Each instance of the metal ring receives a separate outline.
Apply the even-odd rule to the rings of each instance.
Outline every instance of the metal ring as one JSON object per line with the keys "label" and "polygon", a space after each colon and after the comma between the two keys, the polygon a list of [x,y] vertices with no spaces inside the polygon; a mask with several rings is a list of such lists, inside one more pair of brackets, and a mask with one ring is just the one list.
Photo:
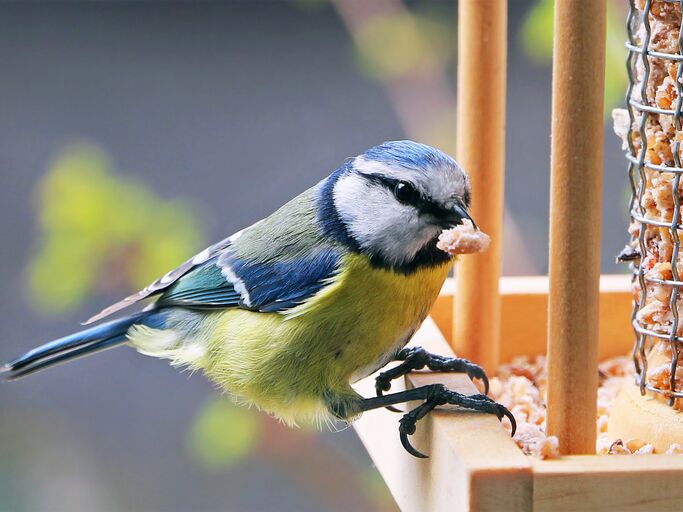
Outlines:
{"label": "metal ring", "polygon": [[[658,394],[663,396],[667,398],[683,398],[683,391],[662,390],[651,385],[646,382],[644,386],[647,390]],[[641,381],[636,377],[636,382],[637,384]]]}
{"label": "metal ring", "polygon": [[669,115],[673,116],[677,113],[673,110],[667,109],[663,109],[655,107],[649,105],[645,105],[635,100],[629,100],[629,104],[638,110],[650,113],[654,113],[662,115]]}
{"label": "metal ring", "polygon": [[[683,398],[683,391],[679,391],[663,390],[654,387],[646,382],[643,387],[649,391],[656,393],[668,398],[674,397],[675,398]],[[641,382],[640,374],[636,374],[635,377],[636,384],[640,384]]]}
{"label": "metal ring", "polygon": [[[679,167],[671,167],[664,164],[653,164],[649,162],[645,161],[642,166],[648,169],[659,172],[666,172],[675,174],[678,173],[683,173],[683,168]],[[630,153],[626,153],[626,159],[635,165],[640,165],[639,159]]]}
{"label": "metal ring", "polygon": [[644,53],[642,48],[631,43],[627,42],[625,45],[628,50],[635,53],[645,54],[650,57],[657,58],[674,61],[683,61],[683,55],[677,54],[671,54],[657,51],[647,50]]}
{"label": "metal ring", "polygon": [[641,325],[636,318],[633,323],[634,330],[639,333],[649,337],[653,337],[659,339],[671,342],[683,343],[683,337],[677,336],[672,337],[671,334],[661,333],[646,328]]}
{"label": "metal ring", "polygon": [[[661,278],[648,277],[646,272],[644,275],[645,280],[649,282],[666,286],[670,286],[676,288],[683,288],[683,281],[670,280],[660,279]],[[638,275],[638,269],[634,269],[633,275],[637,277]]]}
{"label": "metal ring", "polygon": [[671,229],[683,229],[683,225],[679,224],[674,226],[672,223],[654,219],[649,219],[642,216],[633,210],[632,210],[630,214],[632,218],[642,224],[652,226],[663,227]]}

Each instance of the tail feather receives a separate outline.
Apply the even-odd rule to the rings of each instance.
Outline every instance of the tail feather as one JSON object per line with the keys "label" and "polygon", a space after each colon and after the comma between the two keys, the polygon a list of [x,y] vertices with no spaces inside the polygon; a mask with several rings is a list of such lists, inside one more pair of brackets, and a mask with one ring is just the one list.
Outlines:
{"label": "tail feather", "polygon": [[33,364],[16,369],[11,367],[11,363],[5,366],[10,371],[5,380],[12,381],[50,367],[107,349],[112,348],[126,341],[126,334],[96,342],[92,342],[80,347],[60,353],[50,357],[39,360]]}
{"label": "tail feather", "polygon": [[142,321],[150,314],[144,312],[92,327],[42,345],[9,362],[0,369],[0,373],[7,373],[6,380],[14,380],[52,366],[113,347],[125,342],[128,329],[134,324]]}

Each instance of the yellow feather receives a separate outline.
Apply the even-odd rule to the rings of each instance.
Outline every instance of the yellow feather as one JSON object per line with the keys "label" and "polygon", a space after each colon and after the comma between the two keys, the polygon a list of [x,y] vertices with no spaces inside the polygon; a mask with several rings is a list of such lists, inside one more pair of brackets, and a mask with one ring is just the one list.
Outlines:
{"label": "yellow feather", "polygon": [[258,313],[240,309],[232,309],[210,314],[201,336],[208,346],[203,369],[209,378],[240,401],[255,405],[270,412],[288,423],[329,418],[324,401],[326,395],[342,401],[357,398],[349,383],[371,373],[388,362],[391,358],[408,340],[423,321],[436,298],[450,267],[450,263],[422,269],[408,275],[371,267],[367,258],[356,254],[347,254],[343,259],[340,272],[310,300],[286,313]]}

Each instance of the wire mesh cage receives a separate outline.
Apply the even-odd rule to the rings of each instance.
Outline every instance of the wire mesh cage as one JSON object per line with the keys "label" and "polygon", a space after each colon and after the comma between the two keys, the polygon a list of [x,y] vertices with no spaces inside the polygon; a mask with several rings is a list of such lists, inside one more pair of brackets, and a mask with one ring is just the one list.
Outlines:
{"label": "wire mesh cage", "polygon": [[633,352],[637,382],[643,395],[647,390],[667,398],[670,405],[679,405],[683,396],[679,358],[683,341],[683,262],[680,245],[683,232],[681,222],[681,204],[683,200],[681,143],[683,139],[682,117],[683,89],[683,35],[681,29],[681,0],[631,0],[628,18],[627,67],[629,82],[626,99],[628,114],[621,121],[615,116],[615,127],[623,137],[627,151],[628,171],[631,193],[629,208],[631,219],[629,230],[631,241],[619,258],[630,261],[633,274],[632,288],[634,294],[632,320],[636,336]]}

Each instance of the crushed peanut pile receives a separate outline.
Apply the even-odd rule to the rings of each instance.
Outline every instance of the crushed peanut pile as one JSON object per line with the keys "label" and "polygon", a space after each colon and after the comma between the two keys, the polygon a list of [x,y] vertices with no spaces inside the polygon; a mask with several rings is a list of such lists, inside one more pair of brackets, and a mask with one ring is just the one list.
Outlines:
{"label": "crushed peanut pile", "polygon": [[437,244],[437,248],[446,252],[450,255],[478,253],[486,250],[490,243],[490,237],[486,234],[479,230],[475,229],[471,221],[464,219],[463,224],[444,231],[440,234]]}
{"label": "crushed peanut pile", "polygon": [[[670,224],[675,214],[683,213],[683,179],[677,184],[674,172],[666,172],[666,168],[676,166],[676,157],[683,159],[683,145],[678,146],[683,139],[683,130],[677,127],[672,113],[658,113],[632,107],[630,113],[626,110],[616,110],[613,114],[615,132],[621,139],[625,150],[631,148],[636,159],[644,147],[646,166],[659,166],[659,170],[645,167],[642,191],[638,192],[634,210],[649,220]],[[670,336],[676,315],[683,319],[683,292],[672,288],[667,282],[683,279],[683,250],[675,257],[675,238],[683,239],[683,229],[672,229],[667,226],[643,225],[634,219],[629,226],[630,242],[620,256],[621,261],[631,261],[643,270],[645,278],[645,290],[641,289],[640,279],[634,279],[632,288],[634,301],[642,306],[636,315],[636,320],[641,327],[662,335]],[[644,106],[672,111],[677,109],[682,79],[677,79],[680,62],[675,58],[647,57],[647,66],[639,55],[633,61],[631,71],[634,80],[629,99]],[[634,16],[633,43],[640,47],[647,40],[649,50],[663,54],[680,55],[679,34],[681,27],[681,3],[662,0],[635,0],[634,6],[639,12]],[[646,342],[646,347],[651,347],[645,355],[648,359],[646,380],[650,384],[666,393],[672,386],[670,377],[671,353],[666,340],[662,342],[651,336]],[[676,326],[676,336],[683,336],[683,321]],[[647,5],[649,9],[646,24],[642,13]],[[680,399],[673,405],[681,409]],[[677,310],[672,312],[672,298]],[[642,229],[643,245],[639,241]],[[645,115],[642,134],[640,127]]]}
{"label": "crushed peanut pile", "polygon": [[[524,453],[542,459],[551,459],[559,456],[559,440],[554,436],[547,436],[545,432],[546,412],[545,400],[546,386],[546,360],[544,356],[529,357],[522,356],[514,359],[511,363],[502,365],[490,383],[490,397],[510,409],[517,422],[517,429],[514,439]],[[633,383],[633,363],[631,358],[623,356],[606,360],[599,365],[600,381],[597,398],[597,423],[598,437],[596,441],[596,453],[603,455],[633,454],[640,455],[655,453],[654,446],[641,439],[609,439],[606,434],[609,415],[617,395],[624,383]],[[683,446],[673,443],[665,453],[670,454],[683,454]]]}

